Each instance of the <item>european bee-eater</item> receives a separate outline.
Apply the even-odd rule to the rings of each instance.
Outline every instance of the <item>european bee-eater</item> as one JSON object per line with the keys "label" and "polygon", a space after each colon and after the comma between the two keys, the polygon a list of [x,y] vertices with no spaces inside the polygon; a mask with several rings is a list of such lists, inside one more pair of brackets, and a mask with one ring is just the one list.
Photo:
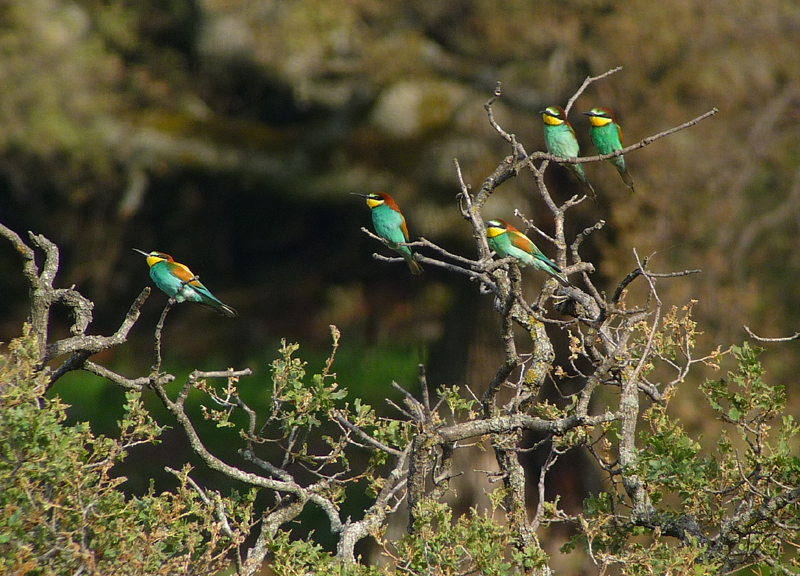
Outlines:
{"label": "european bee-eater", "polygon": [[376,234],[390,243],[389,247],[399,253],[407,262],[412,273],[416,275],[421,274],[423,270],[422,266],[414,259],[413,251],[407,246],[399,245],[409,241],[409,237],[405,219],[396,203],[388,193],[376,193],[370,194],[352,193],[366,199],[367,204],[371,210],[373,223]]}
{"label": "european bee-eater", "polygon": [[[603,155],[612,153],[623,148],[623,143],[622,133],[613,113],[610,109],[603,107],[597,107],[583,114],[589,116],[590,124],[590,136],[599,154]],[[620,174],[624,183],[634,192],[634,182],[626,167],[624,155],[609,159]]]}
{"label": "european bee-eater", "polygon": [[[580,151],[578,142],[574,131],[567,119],[564,109],[559,106],[551,106],[540,112],[543,116],[545,144],[549,153],[562,158],[573,158],[578,157]],[[581,181],[587,186],[591,198],[596,200],[596,194],[592,186],[587,179],[583,167],[579,164],[565,163],[561,165],[573,171]]]}
{"label": "european bee-eater", "polygon": [[494,219],[486,222],[486,233],[489,246],[501,257],[512,256],[517,260],[520,266],[531,266],[548,274],[556,279],[564,286],[572,286],[563,275],[563,271],[553,262],[545,256],[527,236],[504,220],[500,219]]}
{"label": "european bee-eater", "polygon": [[175,261],[170,255],[155,251],[149,253],[133,248],[138,252],[146,257],[150,275],[155,285],[170,297],[174,297],[177,302],[189,301],[194,302],[228,317],[235,317],[239,314],[231,307],[218,300],[197,278],[188,267]]}

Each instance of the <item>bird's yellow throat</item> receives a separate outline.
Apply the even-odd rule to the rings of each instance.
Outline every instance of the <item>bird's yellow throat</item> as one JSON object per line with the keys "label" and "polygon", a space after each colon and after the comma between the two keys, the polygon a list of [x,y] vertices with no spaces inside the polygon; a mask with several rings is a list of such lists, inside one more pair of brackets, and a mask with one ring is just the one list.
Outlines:
{"label": "bird's yellow throat", "polygon": [[543,114],[543,122],[548,125],[554,126],[563,124],[564,122],[563,120],[547,114]]}
{"label": "bird's yellow throat", "polygon": [[596,116],[589,116],[590,124],[594,127],[601,127],[606,125],[613,121],[609,118],[602,117]]}

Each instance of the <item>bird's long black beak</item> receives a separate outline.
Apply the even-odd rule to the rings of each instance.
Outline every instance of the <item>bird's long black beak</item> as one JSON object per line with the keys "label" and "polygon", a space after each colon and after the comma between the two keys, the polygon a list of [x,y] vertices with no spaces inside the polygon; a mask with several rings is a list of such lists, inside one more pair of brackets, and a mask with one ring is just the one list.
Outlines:
{"label": "bird's long black beak", "polygon": [[351,195],[356,195],[360,197],[365,198],[365,199],[369,197],[369,195],[368,194],[358,193],[351,193]]}
{"label": "bird's long black beak", "polygon": [[592,111],[586,111],[588,112],[584,112],[580,113],[583,115],[590,116],[597,116],[597,114]]}
{"label": "bird's long black beak", "polygon": [[147,256],[151,255],[147,252],[145,252],[141,250],[134,248],[133,249],[134,251],[139,253],[147,257]]}

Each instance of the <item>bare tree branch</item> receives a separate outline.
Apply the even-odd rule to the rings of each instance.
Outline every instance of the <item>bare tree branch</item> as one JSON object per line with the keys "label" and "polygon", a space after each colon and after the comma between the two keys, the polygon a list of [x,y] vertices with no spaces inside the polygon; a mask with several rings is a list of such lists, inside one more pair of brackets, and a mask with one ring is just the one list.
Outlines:
{"label": "bare tree branch", "polygon": [[594,82],[604,79],[613,74],[622,70],[622,65],[609,70],[604,73],[594,77],[587,77],[583,83],[568,101],[565,107],[565,113],[569,113],[572,107],[579,97],[581,96],[588,86]]}
{"label": "bare tree branch", "polygon": [[759,341],[766,342],[787,342],[795,340],[800,338],[800,332],[796,332],[794,335],[786,337],[777,337],[771,338],[765,337],[761,337],[752,332],[750,328],[745,325],[743,327],[749,336]]}

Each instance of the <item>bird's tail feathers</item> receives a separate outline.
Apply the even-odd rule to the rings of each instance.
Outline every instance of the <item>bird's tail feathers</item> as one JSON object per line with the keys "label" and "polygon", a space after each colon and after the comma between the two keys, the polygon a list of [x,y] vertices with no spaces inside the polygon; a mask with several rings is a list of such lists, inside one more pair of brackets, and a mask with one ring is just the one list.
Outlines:
{"label": "bird's tail feathers", "polygon": [[555,277],[562,286],[572,288],[577,288],[572,284],[570,283],[568,279],[564,276],[560,274],[557,274],[553,276]]}
{"label": "bird's tail feathers", "polygon": [[413,253],[411,256],[406,258],[406,260],[409,266],[411,273],[415,275],[419,275],[423,272],[423,268],[414,258]]}
{"label": "bird's tail feathers", "polygon": [[217,303],[201,302],[196,302],[201,306],[208,309],[213,311],[220,315],[230,318],[238,317],[239,315],[237,311],[233,308],[221,302]]}
{"label": "bird's tail feathers", "polygon": [[596,204],[597,200],[597,195],[593,187],[586,177],[585,172],[580,164],[564,164],[573,170],[578,177],[581,182],[588,188],[589,196]]}
{"label": "bird's tail feathers", "polygon": [[596,203],[597,203],[597,196],[596,192],[593,187],[589,181],[585,179],[584,183],[588,189],[589,193],[589,197]]}
{"label": "bird's tail feathers", "polygon": [[629,187],[632,193],[635,193],[634,184],[633,178],[627,170],[623,171],[620,171],[620,174],[624,183]]}
{"label": "bird's tail feathers", "polygon": [[233,308],[227,305],[223,304],[220,308],[221,313],[226,316],[230,318],[238,317],[239,316],[237,311]]}
{"label": "bird's tail feathers", "polygon": [[549,275],[557,280],[562,286],[567,287],[576,288],[567,279],[563,272],[560,268],[548,266],[545,270]]}
{"label": "bird's tail feathers", "polygon": [[561,268],[547,258],[542,255],[542,258],[533,261],[533,266],[538,269],[545,272],[549,275],[557,280],[561,285],[568,287],[573,287],[566,278]]}

